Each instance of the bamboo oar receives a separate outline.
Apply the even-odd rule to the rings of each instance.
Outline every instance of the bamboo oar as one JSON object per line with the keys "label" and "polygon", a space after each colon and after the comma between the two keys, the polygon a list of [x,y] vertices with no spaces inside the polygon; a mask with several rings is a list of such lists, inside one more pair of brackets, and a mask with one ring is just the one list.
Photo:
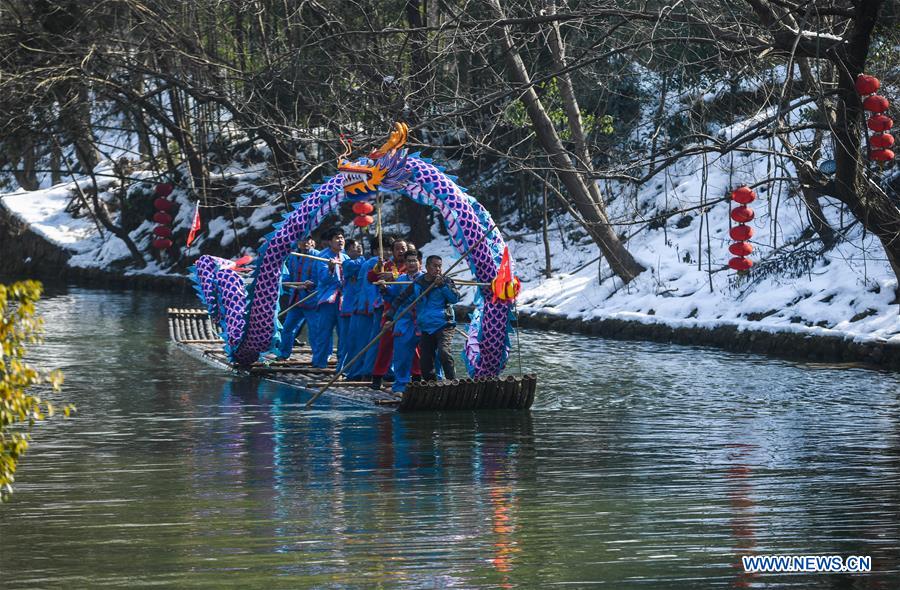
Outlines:
{"label": "bamboo oar", "polygon": [[[465,286],[490,286],[490,283],[481,282],[465,280],[454,280],[454,283]],[[413,281],[377,281],[372,284],[395,285],[412,284]]]}
{"label": "bamboo oar", "polygon": [[454,283],[461,285],[472,286],[490,286],[492,283],[474,281],[458,279],[453,279]]}
{"label": "bamboo oar", "polygon": [[376,230],[378,241],[378,250],[379,260],[384,260],[383,242],[382,225],[382,197],[380,192],[376,200],[377,218]]}
{"label": "bamboo oar", "polygon": [[308,300],[314,296],[317,295],[318,291],[313,291],[312,293],[280,312],[278,316],[280,318],[287,314],[288,311],[301,304]]}
{"label": "bamboo oar", "polygon": [[342,261],[338,259],[331,259],[313,255],[302,253],[296,252],[292,252],[289,254],[296,256],[325,262],[329,262],[338,264],[342,264]]}
{"label": "bamboo oar", "polygon": [[[361,350],[357,354],[353,359],[343,364],[343,366],[348,367],[353,366],[356,361],[360,358],[390,329],[395,325],[398,320],[415,307],[415,304],[435,287],[436,283],[432,282],[426,289],[398,314],[394,317],[393,321],[387,321],[378,334]],[[460,262],[465,259],[475,248],[483,242],[495,226],[486,230],[480,239],[475,242],[461,257],[449,267],[447,273]],[[308,409],[338,378],[341,372],[336,372],[329,382],[318,391],[304,406]]]}

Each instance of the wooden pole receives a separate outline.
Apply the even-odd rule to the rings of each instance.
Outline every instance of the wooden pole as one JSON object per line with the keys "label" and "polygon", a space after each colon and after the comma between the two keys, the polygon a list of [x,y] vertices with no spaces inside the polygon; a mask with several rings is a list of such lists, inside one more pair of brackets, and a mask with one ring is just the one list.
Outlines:
{"label": "wooden pole", "polygon": [[317,295],[318,291],[314,291],[297,302],[293,304],[279,313],[278,317],[280,318],[287,314],[288,311],[301,304],[305,302],[314,296]]}
{"label": "wooden pole", "polygon": [[[351,366],[369,350],[390,329],[396,324],[396,322],[412,309],[414,309],[416,303],[434,288],[437,282],[432,282],[428,287],[405,308],[390,321],[386,322],[379,333],[351,360],[342,365],[347,367]],[[447,272],[451,270],[464,259],[479,245],[486,239],[489,234],[496,226],[494,225],[487,229],[481,237],[449,268]],[[324,386],[306,403],[305,407],[308,408],[339,378],[341,372],[336,372],[334,377]]]}
{"label": "wooden pole", "polygon": [[376,228],[378,243],[378,252],[379,260],[383,261],[384,259],[382,224],[382,197],[379,192],[376,202],[377,219]]}
{"label": "wooden pole", "polygon": [[291,252],[290,254],[296,256],[316,260],[324,262],[329,262],[337,264],[342,264],[342,261],[335,259],[331,259],[304,253],[295,252]]}
{"label": "wooden pole", "polygon": [[[490,286],[490,283],[473,281],[463,280],[454,280],[455,284],[466,286]],[[372,284],[395,285],[410,284],[414,281],[378,281]],[[444,283],[445,285],[448,283]]]}

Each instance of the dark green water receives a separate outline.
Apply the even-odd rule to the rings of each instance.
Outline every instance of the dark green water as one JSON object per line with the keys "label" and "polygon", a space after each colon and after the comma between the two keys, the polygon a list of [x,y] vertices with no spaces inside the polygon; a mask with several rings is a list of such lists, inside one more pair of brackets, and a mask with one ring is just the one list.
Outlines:
{"label": "dark green water", "polygon": [[[233,379],[168,345],[164,314],[167,305],[195,305],[192,299],[158,294],[60,289],[40,305],[48,327],[47,343],[33,353],[31,361],[66,372],[65,397],[80,408],[76,418],[40,426],[20,472],[14,501],[0,508],[0,588],[356,588],[515,588],[607,586],[613,588],[704,588],[709,587],[900,588],[900,376],[856,368],[803,365],[712,350],[528,332],[522,338],[524,368],[540,373],[538,399],[531,413],[404,415],[345,405],[323,397],[311,412],[301,408],[308,395],[266,382]],[[750,554],[872,555],[874,573],[869,575],[745,575],[738,557]]]}

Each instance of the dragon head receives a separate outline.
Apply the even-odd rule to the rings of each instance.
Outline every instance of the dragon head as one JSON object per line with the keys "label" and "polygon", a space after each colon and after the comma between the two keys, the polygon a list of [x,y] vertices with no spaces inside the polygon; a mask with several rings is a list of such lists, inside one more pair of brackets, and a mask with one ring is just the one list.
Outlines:
{"label": "dragon head", "polygon": [[402,148],[408,138],[408,125],[397,122],[387,141],[379,148],[371,152],[367,158],[361,158],[355,162],[346,159],[352,153],[352,143],[341,138],[346,150],[338,159],[338,172],[344,175],[344,192],[349,197],[360,198],[371,195],[381,189],[397,189],[408,179],[410,174],[405,168],[407,150]]}

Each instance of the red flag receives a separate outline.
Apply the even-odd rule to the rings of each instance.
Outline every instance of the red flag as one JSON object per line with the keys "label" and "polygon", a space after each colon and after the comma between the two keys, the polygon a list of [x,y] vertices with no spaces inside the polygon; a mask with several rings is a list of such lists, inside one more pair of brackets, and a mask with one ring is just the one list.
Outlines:
{"label": "red flag", "polygon": [[199,211],[200,205],[198,201],[192,221],[192,225],[187,238],[187,246],[190,246],[195,237],[197,233],[201,228],[200,213]]}
{"label": "red flag", "polygon": [[508,249],[508,247],[505,247],[496,277],[492,282],[493,301],[506,300],[506,288],[512,281],[511,261]]}
{"label": "red flag", "polygon": [[502,282],[508,282],[512,280],[511,261],[508,247],[505,247],[502,257],[501,263],[498,269],[497,278]]}

